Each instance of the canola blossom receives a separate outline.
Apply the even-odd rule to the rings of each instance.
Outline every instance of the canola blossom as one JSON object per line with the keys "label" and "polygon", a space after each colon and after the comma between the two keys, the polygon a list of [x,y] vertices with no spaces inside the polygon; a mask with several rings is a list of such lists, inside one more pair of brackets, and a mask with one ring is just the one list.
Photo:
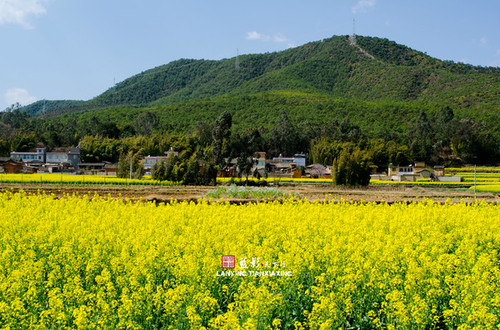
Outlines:
{"label": "canola blossom", "polygon": [[431,201],[416,203],[349,203],[342,201],[312,201],[292,199],[240,205],[202,200],[197,203],[175,202],[157,205],[151,202],[114,199],[90,195],[57,197],[48,194],[0,193],[0,328],[83,328],[245,329],[436,328],[489,329],[500,325],[500,205],[484,203],[435,203]]}
{"label": "canola blossom", "polygon": [[[476,186],[476,191],[481,192],[487,192],[500,193],[500,184],[494,185],[482,185],[482,184]],[[473,190],[474,190],[474,188],[473,186],[468,189]]]}
{"label": "canola blossom", "polygon": [[149,177],[144,176],[144,179],[135,179],[119,178],[115,176],[95,175],[79,175],[57,174],[0,174],[0,183],[40,184],[61,184],[84,185],[154,185],[169,186],[180,185],[180,182],[163,181],[153,180]]}

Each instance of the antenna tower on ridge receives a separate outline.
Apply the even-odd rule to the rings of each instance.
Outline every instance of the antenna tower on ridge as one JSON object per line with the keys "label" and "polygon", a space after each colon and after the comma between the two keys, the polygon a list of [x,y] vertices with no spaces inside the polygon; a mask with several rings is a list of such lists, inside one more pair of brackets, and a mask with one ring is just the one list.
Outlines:
{"label": "antenna tower on ridge", "polygon": [[355,44],[356,44],[356,40],[355,25],[355,18],[353,18],[353,28],[352,39],[352,43]]}

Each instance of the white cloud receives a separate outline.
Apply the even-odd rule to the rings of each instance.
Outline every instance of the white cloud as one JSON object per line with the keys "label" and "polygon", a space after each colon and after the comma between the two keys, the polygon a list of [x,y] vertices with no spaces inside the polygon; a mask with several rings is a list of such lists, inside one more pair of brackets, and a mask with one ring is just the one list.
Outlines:
{"label": "white cloud", "polygon": [[266,35],[261,34],[256,31],[250,31],[252,32],[247,32],[247,36],[246,39],[249,40],[259,40],[266,41],[270,40],[270,37]]}
{"label": "white cloud", "polygon": [[352,7],[352,13],[355,14],[359,12],[366,12],[366,10],[375,6],[376,2],[376,0],[360,0],[356,5]]}
{"label": "white cloud", "polygon": [[36,101],[37,101],[37,99],[29,94],[27,90],[20,88],[9,88],[4,95],[5,103],[9,105],[9,106],[14,104],[19,103],[24,106],[32,103]]}
{"label": "white cloud", "polygon": [[288,40],[289,39],[284,36],[280,34],[273,36],[273,38],[274,42],[281,43],[287,42]]}
{"label": "white cloud", "polygon": [[480,39],[480,43],[483,45],[487,44],[488,40],[486,37],[483,37]]}
{"label": "white cloud", "polygon": [[30,20],[32,16],[37,16],[45,14],[46,10],[44,6],[47,0],[0,0],[0,25],[7,24],[18,24],[22,26],[27,29],[32,29],[33,25],[31,24]]}
{"label": "white cloud", "polygon": [[268,35],[259,33],[260,32],[254,31],[250,31],[252,32],[247,32],[246,40],[254,40],[267,41],[265,42],[271,41],[277,43],[282,43],[289,42],[288,38],[281,34],[276,34],[272,37]]}

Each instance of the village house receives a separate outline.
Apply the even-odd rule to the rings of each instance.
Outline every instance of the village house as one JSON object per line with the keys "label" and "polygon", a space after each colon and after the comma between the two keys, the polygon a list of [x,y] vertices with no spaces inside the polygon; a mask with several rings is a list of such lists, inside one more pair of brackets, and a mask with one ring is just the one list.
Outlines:
{"label": "village house", "polygon": [[255,156],[253,159],[255,166],[253,167],[259,170],[264,169],[265,169],[266,165],[266,152],[256,152],[255,154],[256,158]]}
{"label": "village house", "polygon": [[116,175],[117,168],[116,164],[115,164],[105,161],[101,162],[91,163],[79,163],[78,167],[84,174],[93,175],[112,175],[110,176]]}
{"label": "village house", "polygon": [[311,164],[313,165],[308,165],[306,168],[306,176],[312,178],[331,178],[332,176],[332,169],[321,164]]}
{"label": "village house", "polygon": [[19,159],[14,159],[10,157],[0,157],[0,173],[9,173],[7,174],[14,173],[19,173],[23,172],[24,168],[23,162]]}
{"label": "village house", "polygon": [[151,175],[153,167],[157,164],[159,164],[163,161],[165,163],[172,152],[174,156],[178,156],[179,153],[172,150],[174,149],[170,148],[170,150],[165,152],[164,151],[165,156],[151,156],[149,155],[143,159],[143,165],[145,170],[145,174],[147,175]]}
{"label": "village house", "polygon": [[19,158],[23,161],[26,166],[33,166],[38,167],[43,164],[57,166],[61,166],[65,165],[77,168],[80,161],[80,148],[73,148],[66,152],[47,152],[45,148],[36,148],[36,152],[14,152],[16,151],[10,153],[11,158]]}
{"label": "village house", "polygon": [[445,168],[441,165],[430,168],[423,162],[416,162],[414,165],[402,166],[390,164],[388,168],[387,175],[383,174],[372,174],[370,179],[403,182],[414,182],[418,180],[427,179],[439,182],[459,182],[463,181],[463,177],[453,176],[445,176]]}
{"label": "village house", "polygon": [[272,163],[279,165],[277,166],[284,164],[293,164],[292,166],[296,167],[297,168],[306,166],[306,162],[305,155],[303,154],[295,154],[294,157],[283,157],[281,154],[279,157],[275,157],[272,159]]}
{"label": "village house", "polygon": [[303,154],[295,154],[294,157],[283,157],[281,154],[279,157],[275,157],[270,161],[268,162],[269,172],[269,176],[276,177],[289,177],[300,178],[302,175],[302,169],[305,169],[306,164],[305,155]]}

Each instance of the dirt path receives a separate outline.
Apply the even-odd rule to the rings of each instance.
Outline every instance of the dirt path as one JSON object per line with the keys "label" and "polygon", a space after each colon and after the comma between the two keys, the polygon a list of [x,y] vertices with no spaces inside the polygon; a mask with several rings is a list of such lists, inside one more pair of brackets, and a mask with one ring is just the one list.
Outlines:
{"label": "dirt path", "polygon": [[354,46],[358,48],[362,54],[363,54],[373,60],[377,60],[376,59],[373,55],[370,54],[361,47],[356,43],[355,44],[354,39],[352,35],[351,34],[348,38],[348,41],[351,46]]}
{"label": "dirt path", "polygon": [[[286,184],[279,187],[283,192],[297,193],[303,198],[310,200],[338,200],[375,202],[382,201],[390,202],[403,201],[421,201],[427,199],[442,202],[448,200],[452,202],[469,201],[474,201],[474,194],[470,190],[442,188],[432,188],[397,186],[374,186],[366,188],[344,188],[334,187],[329,184],[315,184],[302,183],[298,184]],[[85,186],[50,184],[0,184],[0,191],[10,190],[15,191],[23,190],[32,193],[42,191],[61,197],[75,193],[82,195],[96,193],[102,196],[108,196],[115,198],[142,199],[149,201],[168,202],[172,199],[180,200],[195,201],[206,196],[214,187],[199,186],[129,186],[107,185],[91,185]],[[500,203],[500,195],[491,193],[477,193],[477,199],[492,202]],[[235,201],[242,201],[238,199],[231,199]]]}

